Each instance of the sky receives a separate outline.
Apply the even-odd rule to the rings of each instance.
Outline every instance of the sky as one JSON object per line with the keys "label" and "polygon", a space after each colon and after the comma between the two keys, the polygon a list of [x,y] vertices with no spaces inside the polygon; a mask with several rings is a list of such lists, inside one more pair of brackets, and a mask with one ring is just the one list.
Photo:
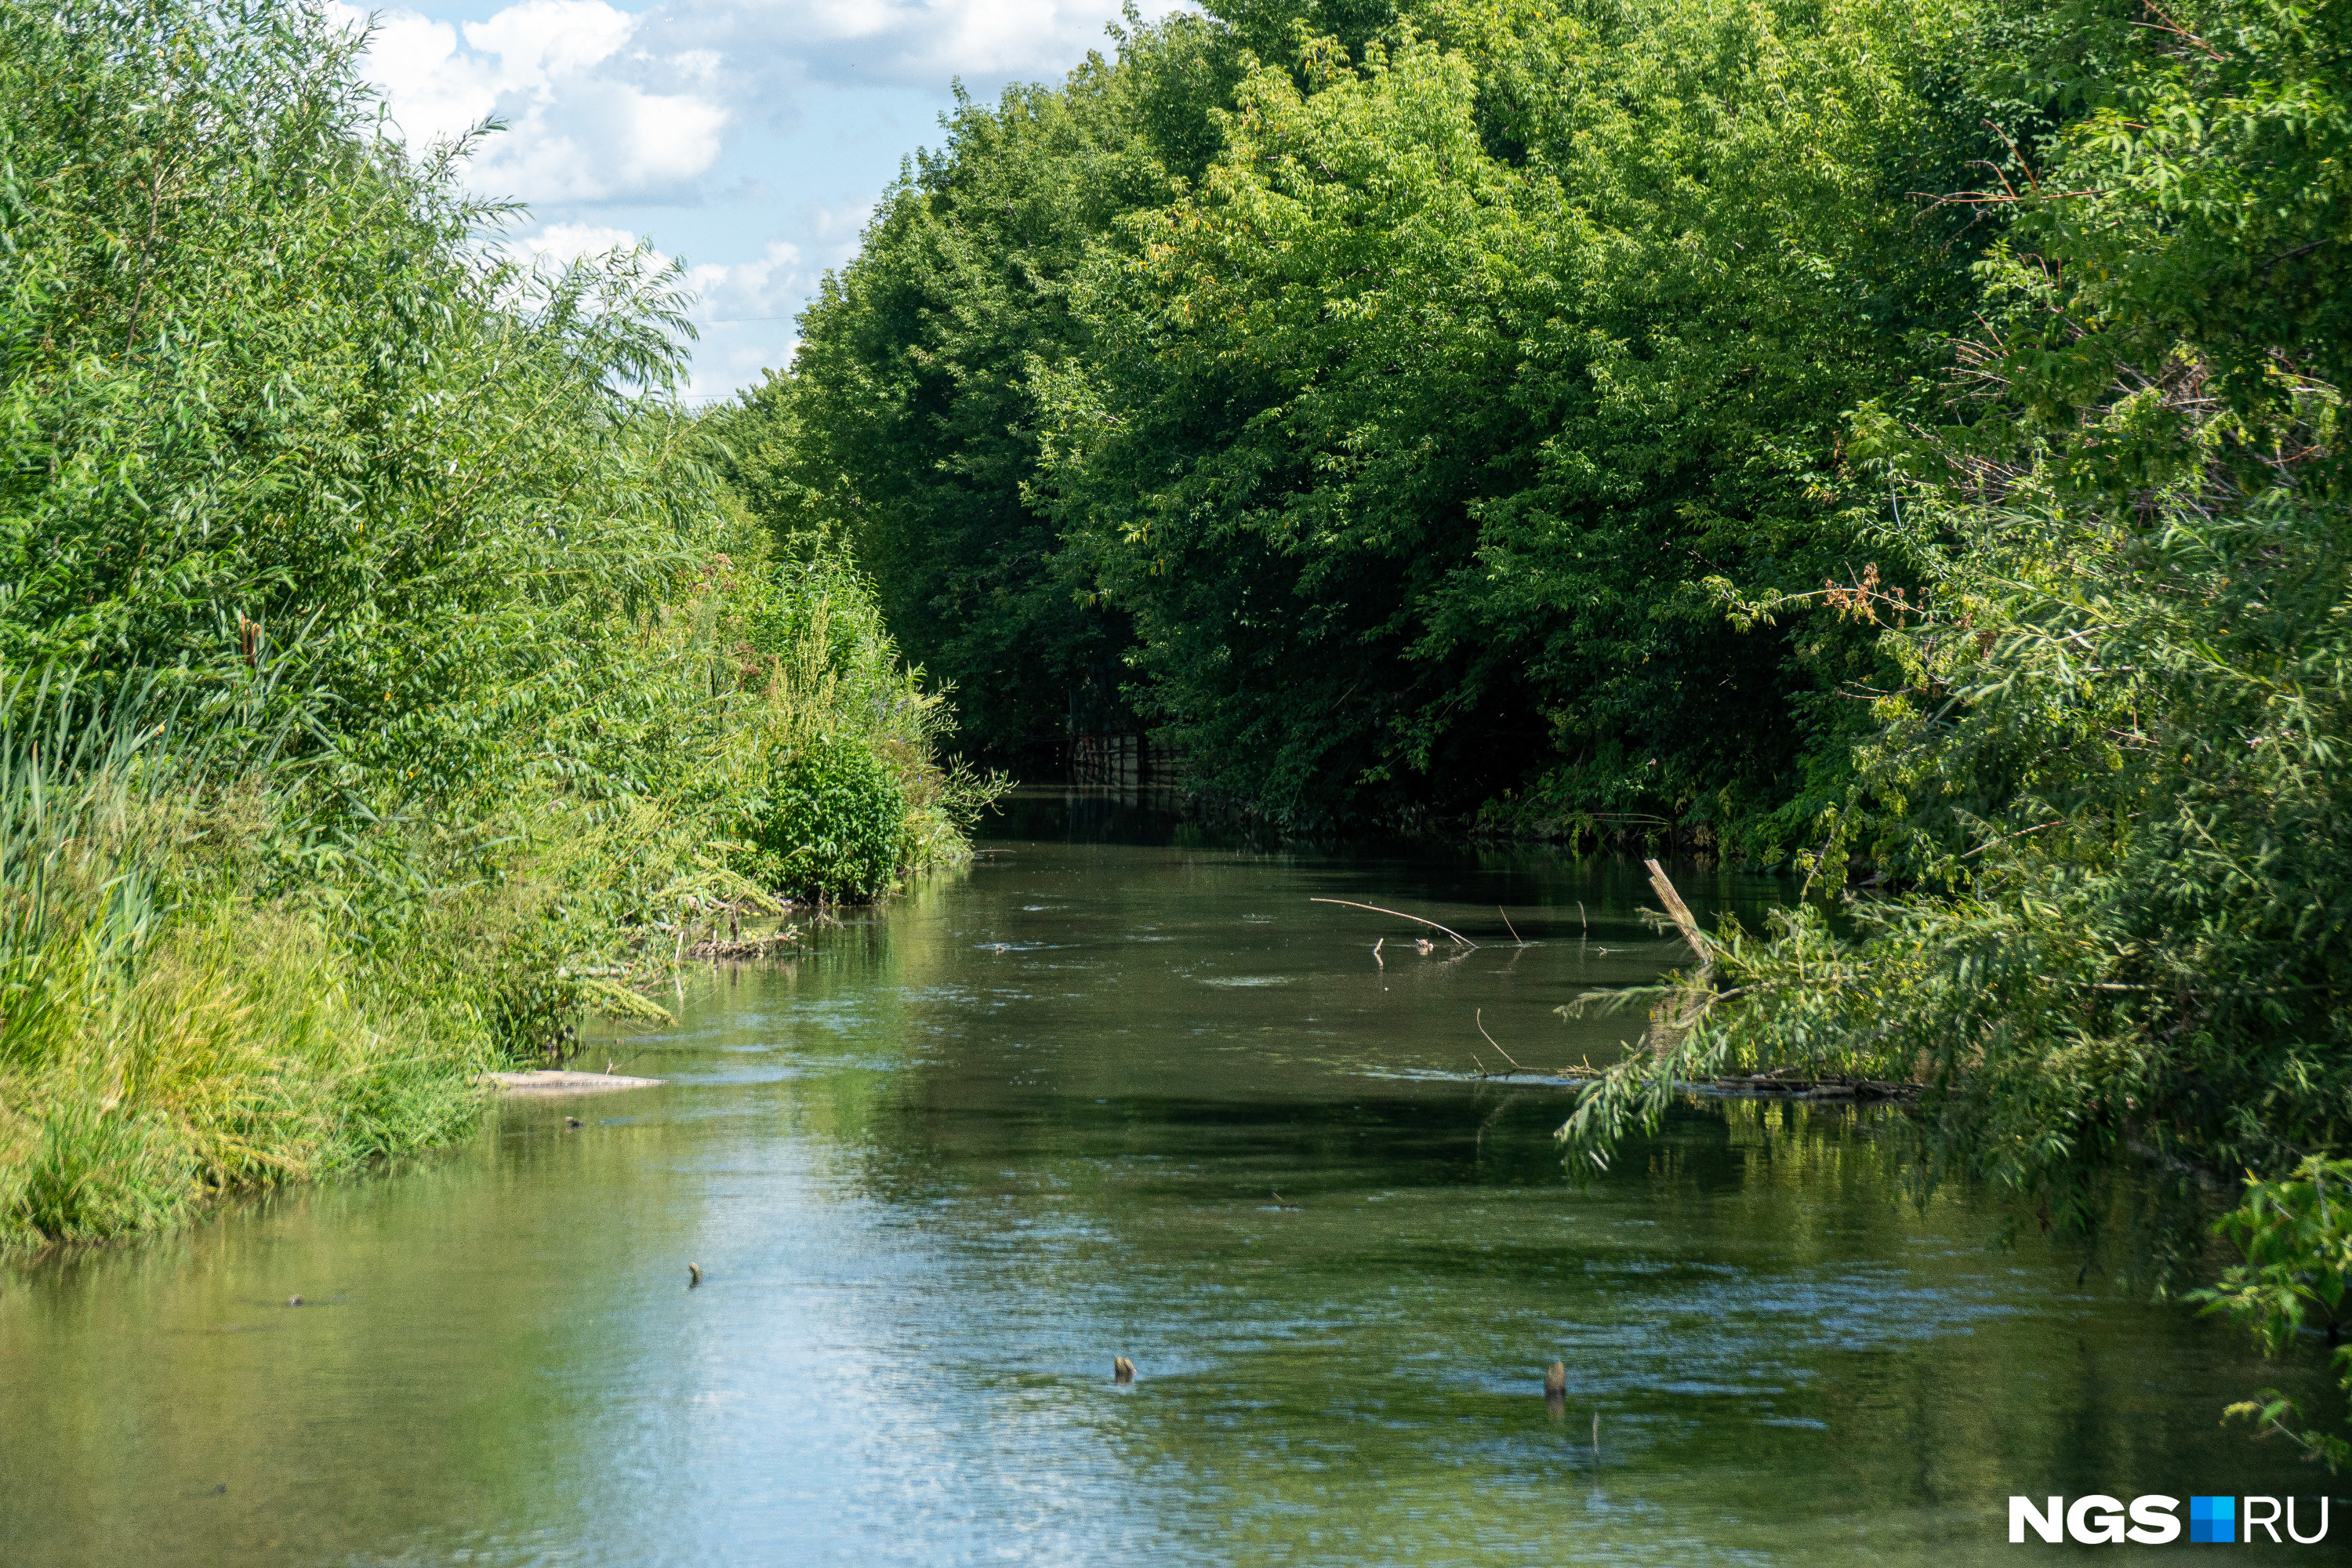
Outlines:
{"label": "sky", "polygon": [[[1119,16],[1119,0],[678,0],[631,9],[602,0],[426,0],[414,7],[381,8],[364,65],[400,133],[417,150],[495,114],[509,127],[485,144],[467,175],[475,193],[529,204],[511,241],[555,259],[645,239],[682,262],[699,298],[690,404],[713,402],[788,363],[796,336],[793,321],[825,274],[849,258],[876,202],[917,147],[939,145],[954,81],[987,100],[1011,80],[1056,80],[1093,49],[1109,47],[1103,29]],[[367,8],[331,2],[334,13],[360,25]],[[1145,0],[1146,17],[1175,8],[1178,0]]]}

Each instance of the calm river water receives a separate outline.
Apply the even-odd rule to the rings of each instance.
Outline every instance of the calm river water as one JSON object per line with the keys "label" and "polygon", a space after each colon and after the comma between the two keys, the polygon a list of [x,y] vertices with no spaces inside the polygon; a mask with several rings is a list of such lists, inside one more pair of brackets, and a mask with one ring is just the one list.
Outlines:
{"label": "calm river water", "polygon": [[[0,1273],[0,1561],[10,1564],[1058,1563],[2006,1563],[2010,1493],[2320,1493],[2322,1480],[2217,1421],[2223,1404],[2278,1377],[2222,1329],[2105,1285],[2036,1237],[2004,1250],[1991,1207],[1958,1192],[1908,1207],[1870,1117],[1822,1107],[1692,1104],[1592,1186],[1571,1185],[1553,1140],[1566,1090],[1470,1076],[1502,1065],[1476,1026],[1528,1067],[1611,1057],[1630,1025],[1553,1012],[1584,989],[1644,980],[1674,957],[1635,918],[1639,869],[1528,855],[1257,853],[1176,843],[1116,843],[1033,801],[977,862],[820,940],[811,957],[717,973],[688,991],[680,1028],[594,1050],[668,1087],[604,1099],[507,1106],[479,1140],[390,1175],[286,1194],[170,1238]],[[1402,921],[1307,901],[1320,895],[1412,908],[1489,943],[1465,956],[1415,952]],[[1773,884],[1685,875],[1701,911],[1770,898]],[[1569,1369],[1566,1401],[1548,1406],[1538,1378],[1556,1357]]]}

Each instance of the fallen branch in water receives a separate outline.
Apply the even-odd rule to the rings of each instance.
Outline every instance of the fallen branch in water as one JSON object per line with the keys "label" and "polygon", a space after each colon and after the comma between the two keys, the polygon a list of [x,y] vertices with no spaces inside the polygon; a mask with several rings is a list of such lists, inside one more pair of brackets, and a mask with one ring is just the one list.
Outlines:
{"label": "fallen branch in water", "polygon": [[[1916,1098],[1923,1087],[1916,1083],[1855,1079],[1836,1075],[1812,1079],[1784,1078],[1785,1068],[1750,1074],[1728,1074],[1674,1081],[1675,1091],[1724,1097],[1872,1102],[1906,1102]],[[1516,1069],[1530,1076],[1582,1084],[1600,1080],[1605,1070],[1587,1064],[1550,1069]],[[1513,1075],[1486,1073],[1482,1068],[1477,1076],[1482,1079]]]}
{"label": "fallen branch in water", "polygon": [[1464,948],[1475,950],[1480,946],[1436,921],[1384,908],[1349,900],[1318,897],[1311,898],[1309,901],[1345,906],[1402,918],[1440,931]]}
{"label": "fallen branch in water", "polygon": [[1676,1082],[1677,1089],[1726,1095],[1868,1100],[1907,1100],[1916,1098],[1923,1087],[1917,1083],[1855,1079],[1836,1075],[1812,1079],[1784,1078],[1787,1068],[1748,1074],[1727,1074]]}
{"label": "fallen branch in water", "polygon": [[707,960],[739,960],[768,956],[781,950],[798,950],[800,932],[796,927],[786,927],[778,931],[759,935],[721,938],[715,934],[687,950],[688,956]]}

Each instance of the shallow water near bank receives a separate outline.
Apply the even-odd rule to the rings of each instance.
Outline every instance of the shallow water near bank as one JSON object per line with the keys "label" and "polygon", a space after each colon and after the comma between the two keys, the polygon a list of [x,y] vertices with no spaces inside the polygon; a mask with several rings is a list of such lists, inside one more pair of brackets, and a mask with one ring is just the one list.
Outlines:
{"label": "shallow water near bank", "polygon": [[[1025,802],[972,866],[819,938],[807,958],[713,971],[685,994],[681,1026],[591,1050],[662,1089],[501,1108],[479,1139],[387,1176],[283,1194],[173,1237],[0,1274],[0,1563],[1507,1563],[2006,1562],[2009,1494],[2321,1494],[2323,1477],[2218,1422],[2221,1405],[2262,1384],[2313,1381],[2262,1365],[2228,1330],[2106,1286],[2035,1236],[2004,1249],[1991,1205],[1961,1191],[1907,1206],[1879,1120],[1849,1107],[1694,1101],[1591,1185],[1571,1184],[1552,1138],[1570,1090],[1476,1071],[1609,1060],[1635,1021],[1557,1016],[1580,992],[1646,980],[1675,956],[1633,912],[1648,897],[1638,866],[1526,854],[1224,848],[1103,803]],[[1321,895],[1412,910],[1489,945],[1418,952],[1404,921],[1307,901]],[[1696,908],[1759,913],[1775,884],[1684,871]],[[1554,1358],[1567,1365],[1566,1398],[1548,1404],[1538,1380]]]}

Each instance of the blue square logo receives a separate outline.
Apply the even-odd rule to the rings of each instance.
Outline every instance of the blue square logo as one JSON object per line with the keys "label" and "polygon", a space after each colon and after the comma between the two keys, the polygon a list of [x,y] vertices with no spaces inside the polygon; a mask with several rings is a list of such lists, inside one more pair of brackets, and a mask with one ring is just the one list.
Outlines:
{"label": "blue square logo", "polygon": [[2210,1542],[2228,1543],[2235,1542],[2234,1496],[2192,1496],[2189,1500],[2189,1542]]}

